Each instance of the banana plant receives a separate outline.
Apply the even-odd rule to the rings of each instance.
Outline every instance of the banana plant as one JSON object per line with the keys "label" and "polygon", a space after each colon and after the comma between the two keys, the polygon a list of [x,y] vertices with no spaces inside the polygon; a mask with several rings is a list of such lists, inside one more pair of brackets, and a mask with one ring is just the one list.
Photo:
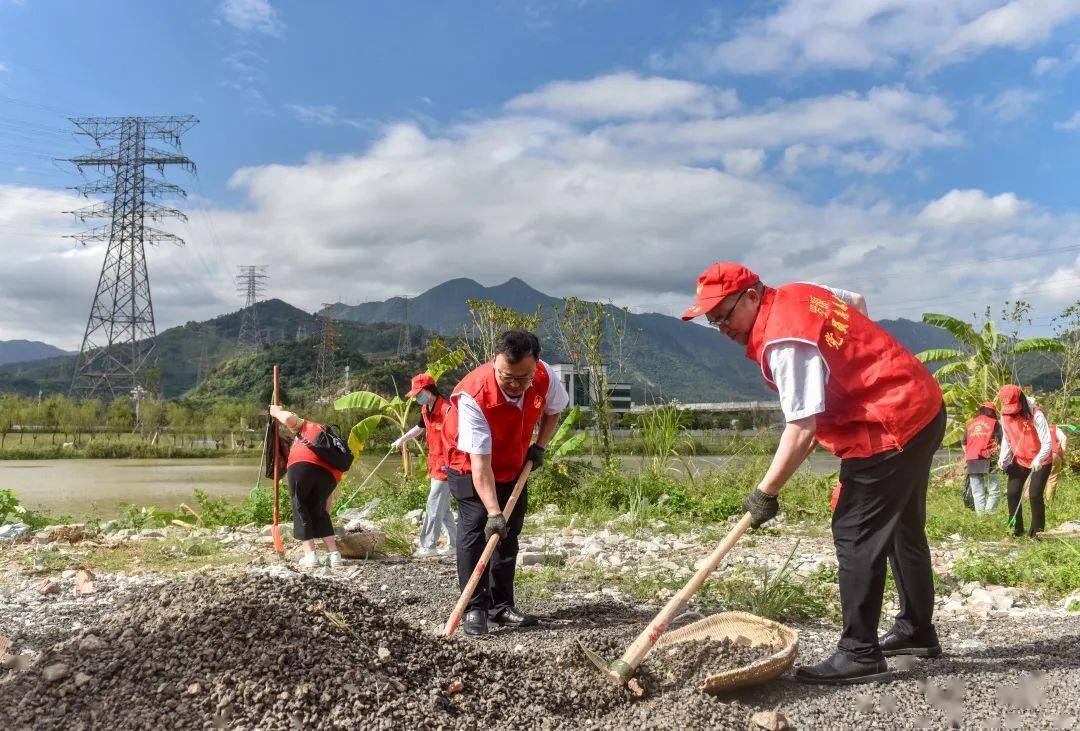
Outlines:
{"label": "banana plant", "polygon": [[[389,400],[378,394],[368,391],[357,391],[338,398],[334,403],[335,410],[344,411],[353,409],[377,412],[362,419],[353,426],[349,433],[348,444],[358,459],[371,435],[382,422],[390,422],[402,436],[409,430],[412,419],[411,409],[416,400],[411,398],[403,400],[398,394]],[[403,450],[403,470],[407,476],[409,470],[408,450]]]}
{"label": "banana plant", "polygon": [[563,457],[572,455],[580,452],[587,438],[587,432],[583,431],[572,433],[574,427],[580,419],[581,413],[580,407],[574,406],[563,419],[547,446],[546,452],[556,457]]}
{"label": "banana plant", "polygon": [[1015,381],[1010,364],[1020,354],[1036,352],[1057,352],[1065,349],[1061,342],[1052,338],[1033,338],[1013,340],[999,330],[993,320],[989,320],[979,329],[967,322],[944,314],[926,313],[922,317],[923,322],[945,330],[955,337],[960,347],[951,349],[931,349],[916,354],[916,358],[925,363],[946,363],[933,374],[941,386],[946,406],[955,419],[945,437],[946,445],[959,442],[964,423],[975,415],[981,403],[994,400],[1001,386]]}

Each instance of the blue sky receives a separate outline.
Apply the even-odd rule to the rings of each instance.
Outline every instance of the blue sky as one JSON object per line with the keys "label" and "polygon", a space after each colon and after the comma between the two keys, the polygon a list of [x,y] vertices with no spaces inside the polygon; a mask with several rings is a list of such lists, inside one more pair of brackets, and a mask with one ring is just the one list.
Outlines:
{"label": "blue sky", "polygon": [[326,300],[362,301],[425,289],[452,276],[469,276],[491,285],[515,275],[552,294],[576,294],[673,314],[680,310],[698,272],[714,259],[742,259],[773,281],[810,278],[865,291],[874,315],[914,317],[931,308],[965,316],[1018,296],[1033,302],[1034,329],[1044,331],[1080,288],[1080,94],[1080,0],[960,0],[937,4],[916,0],[787,0],[746,3],[589,1],[347,3],[250,0],[73,3],[0,0],[0,246],[11,265],[0,277],[0,338],[33,337],[76,348],[104,250],[61,238],[78,227],[60,212],[82,204],[63,189],[79,177],[53,160],[86,148],[69,134],[68,115],[195,114],[202,122],[185,137],[185,150],[199,165],[198,179],[173,171],[168,177],[188,188],[190,222],[175,229],[189,245],[149,252],[159,328],[236,308],[230,275],[239,264],[270,263],[271,294],[312,310]]}

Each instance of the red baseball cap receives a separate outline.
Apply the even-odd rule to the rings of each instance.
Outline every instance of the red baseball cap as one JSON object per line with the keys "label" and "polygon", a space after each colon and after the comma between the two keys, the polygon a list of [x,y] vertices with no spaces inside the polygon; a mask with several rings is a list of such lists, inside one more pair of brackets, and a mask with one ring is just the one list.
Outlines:
{"label": "red baseball cap", "polygon": [[434,387],[436,381],[426,372],[414,376],[411,381],[411,390],[405,394],[405,398],[414,398],[420,391],[429,386]]}
{"label": "red baseball cap", "polygon": [[707,313],[726,297],[758,284],[761,278],[741,264],[730,262],[715,262],[698,277],[696,299],[693,305],[682,314],[682,320],[690,320]]}
{"label": "red baseball cap", "polygon": [[1017,413],[1021,410],[1020,399],[1024,397],[1020,388],[1013,384],[1008,384],[1001,387],[998,393],[998,400],[1001,404],[1001,414],[1013,414]]}
{"label": "red baseball cap", "polygon": [[997,407],[993,401],[982,402],[981,407],[991,409],[989,410],[997,411]]}

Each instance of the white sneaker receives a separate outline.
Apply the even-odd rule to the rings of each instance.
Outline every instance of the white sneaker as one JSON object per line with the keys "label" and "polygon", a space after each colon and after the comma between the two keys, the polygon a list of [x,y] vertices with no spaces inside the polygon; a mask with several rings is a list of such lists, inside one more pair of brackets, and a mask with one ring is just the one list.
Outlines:
{"label": "white sneaker", "polygon": [[419,558],[428,558],[433,557],[438,555],[437,550],[430,548],[420,547],[413,553],[414,557]]}
{"label": "white sneaker", "polygon": [[315,551],[310,553],[306,553],[297,563],[300,568],[315,568],[318,564],[317,557]]}
{"label": "white sneaker", "polygon": [[327,557],[331,568],[338,567],[342,561],[342,557],[340,551],[333,551],[327,553]]}

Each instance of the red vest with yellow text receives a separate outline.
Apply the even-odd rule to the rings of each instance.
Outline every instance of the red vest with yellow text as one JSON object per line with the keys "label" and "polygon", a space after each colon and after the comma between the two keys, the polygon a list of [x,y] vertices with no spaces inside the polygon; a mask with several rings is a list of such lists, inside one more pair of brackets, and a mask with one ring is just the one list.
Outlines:
{"label": "red vest with yellow text", "polygon": [[997,422],[994,418],[981,413],[966,423],[965,461],[970,461],[989,458],[996,449],[994,441],[994,434]]}
{"label": "red vest with yellow text", "polygon": [[776,390],[763,354],[769,345],[786,341],[804,342],[817,347],[828,369],[825,391],[825,411],[816,415],[816,441],[840,458],[861,458],[892,450],[900,450],[938,415],[942,407],[942,391],[927,368],[885,330],[826,289],[815,285],[799,283],[765,290],[754,326],[749,336],[746,353],[749,358],[758,362],[769,386]]}
{"label": "red vest with yellow text", "polygon": [[[336,482],[340,481],[343,473],[334,469],[324,461],[299,439],[294,438],[288,456],[287,467],[299,462],[304,462],[321,466],[332,474]],[[322,425],[309,420],[303,420],[299,432],[304,438],[313,443],[323,429]]]}
{"label": "red vest with yellow text", "polygon": [[521,398],[521,408],[507,400],[497,382],[493,362],[485,363],[466,375],[454,389],[450,398],[451,404],[444,421],[443,434],[447,452],[447,465],[464,475],[472,472],[470,455],[457,449],[458,433],[457,397],[464,393],[468,394],[477,402],[488,423],[492,438],[492,462],[494,477],[497,482],[510,482],[516,479],[524,464],[526,453],[531,442],[534,429],[544,409],[549,383],[548,371],[542,361],[537,364],[533,381]]}
{"label": "red vest with yellow text", "polygon": [[446,480],[446,475],[442,468],[446,465],[446,449],[443,436],[444,423],[446,414],[450,407],[449,401],[437,395],[435,400],[430,409],[421,407],[421,413],[426,429],[428,476],[434,479]]}
{"label": "red vest with yellow text", "polygon": [[1015,463],[1026,468],[1030,468],[1041,447],[1041,442],[1034,424],[1034,418],[1025,416],[1021,413],[1002,415],[1004,435],[1008,442]]}

